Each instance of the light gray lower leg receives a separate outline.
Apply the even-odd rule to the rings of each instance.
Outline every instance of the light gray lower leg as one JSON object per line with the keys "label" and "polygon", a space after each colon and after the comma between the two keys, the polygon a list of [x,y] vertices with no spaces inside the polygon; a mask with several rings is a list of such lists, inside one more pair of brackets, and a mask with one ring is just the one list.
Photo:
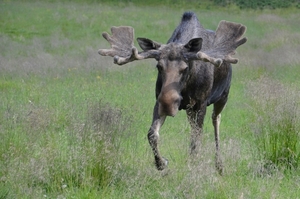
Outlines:
{"label": "light gray lower leg", "polygon": [[201,143],[202,129],[196,124],[192,126],[191,132],[191,136],[190,151],[191,154],[197,154],[198,150],[202,147],[200,147]]}
{"label": "light gray lower leg", "polygon": [[148,140],[153,152],[155,160],[155,164],[158,170],[163,170],[167,165],[167,160],[160,155],[158,148],[159,130],[160,128],[164,122],[166,117],[164,116],[162,117],[161,117],[154,119],[152,124],[148,132]]}
{"label": "light gray lower leg", "polygon": [[192,155],[198,153],[200,149],[202,132],[203,122],[205,114],[206,109],[202,110],[196,111],[191,110],[187,110],[188,119],[190,123],[191,127],[191,139],[190,152]]}
{"label": "light gray lower leg", "polygon": [[214,128],[215,139],[216,151],[215,157],[216,159],[215,161],[216,167],[219,173],[222,174],[223,172],[223,168],[222,161],[220,155],[220,148],[219,144],[220,140],[219,135],[219,128],[221,120],[221,114],[215,115],[215,113],[213,113],[212,117],[212,121]]}

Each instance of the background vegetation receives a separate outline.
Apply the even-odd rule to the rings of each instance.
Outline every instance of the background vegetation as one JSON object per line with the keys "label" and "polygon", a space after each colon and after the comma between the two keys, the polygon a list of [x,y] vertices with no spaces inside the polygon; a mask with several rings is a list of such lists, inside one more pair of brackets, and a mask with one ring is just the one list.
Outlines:
{"label": "background vegetation", "polygon": [[[299,177],[300,150],[299,141],[299,126],[300,120],[299,102],[300,42],[299,13],[296,8],[269,10],[240,10],[237,6],[217,7],[209,1],[200,3],[191,1],[171,6],[173,1],[157,5],[153,3],[137,4],[133,1],[104,2],[90,1],[86,2],[76,1],[7,1],[0,2],[0,189],[0,198],[269,198],[296,198],[300,196]],[[193,160],[188,156],[190,128],[186,119],[185,112],[181,112],[174,118],[168,118],[161,131],[160,145],[163,155],[170,160],[168,169],[162,172],[156,171],[146,134],[151,122],[156,74],[155,61],[146,60],[124,66],[112,65],[112,59],[98,56],[97,49],[110,47],[101,36],[101,32],[108,31],[112,25],[128,25],[134,27],[136,36],[151,38],[159,42],[166,42],[180,20],[181,14],[187,10],[193,10],[206,28],[214,30],[222,19],[241,23],[247,26],[248,42],[239,48],[237,56],[241,61],[235,65],[229,102],[222,114],[221,133],[221,146],[225,169],[225,176],[219,176],[214,167],[214,141],[209,108],[205,123],[201,154]]]}
{"label": "background vegetation", "polygon": [[297,0],[216,0],[212,1],[217,5],[222,6],[227,6],[231,4],[234,4],[238,6],[242,9],[264,9],[268,8],[271,9],[282,8],[295,7],[300,8],[300,2]]}

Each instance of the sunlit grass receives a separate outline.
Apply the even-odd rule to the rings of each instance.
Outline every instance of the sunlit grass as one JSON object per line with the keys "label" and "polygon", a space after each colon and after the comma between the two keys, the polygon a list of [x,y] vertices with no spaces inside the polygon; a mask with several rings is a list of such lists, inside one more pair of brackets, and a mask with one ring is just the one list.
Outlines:
{"label": "sunlit grass", "polygon": [[294,170],[298,168],[300,161],[299,157],[300,153],[299,142],[299,123],[300,119],[299,102],[297,99],[299,93],[292,89],[276,81],[264,77],[254,82],[250,82],[249,87],[249,95],[253,100],[254,106],[252,106],[256,115],[255,125],[253,125],[253,129],[256,140],[257,147],[260,155],[264,163],[262,170],[264,170],[268,173],[273,172],[273,169]]}
{"label": "sunlit grass", "polygon": [[[174,118],[168,118],[160,131],[160,148],[164,156],[170,160],[167,171],[157,172],[154,166],[152,153],[147,140],[147,132],[150,125],[155,98],[154,90],[156,78],[155,61],[146,60],[122,66],[113,65],[112,59],[98,56],[97,49],[109,46],[101,36],[101,32],[108,31],[112,25],[129,25],[135,28],[136,37],[147,37],[160,42],[166,42],[180,19],[182,13],[186,10],[194,10],[189,7],[173,7],[139,6],[123,3],[116,5],[109,4],[60,2],[7,2],[1,2],[0,42],[0,198],[201,198],[297,198],[300,190],[294,186],[299,180],[292,176],[300,175],[298,171],[291,169],[291,175],[285,174],[277,168],[267,175],[261,175],[267,150],[273,147],[261,148],[256,142],[257,135],[266,136],[273,132],[298,132],[298,87],[300,83],[297,78],[300,63],[298,54],[299,26],[299,12],[289,13],[285,11],[241,11],[235,8],[232,10],[194,9],[205,28],[215,29],[221,19],[244,23],[247,27],[248,42],[239,48],[236,56],[240,59],[239,64],[233,66],[233,77],[230,98],[226,107],[222,114],[221,133],[221,146],[225,169],[224,177],[219,176],[214,167],[214,145],[213,128],[210,120],[212,107],[209,107],[206,117],[200,157],[193,160],[188,156],[190,128],[183,110]],[[298,149],[293,149],[289,146],[292,156]],[[258,137],[263,141],[268,145],[268,140],[263,137]],[[279,133],[278,142],[285,139]]]}

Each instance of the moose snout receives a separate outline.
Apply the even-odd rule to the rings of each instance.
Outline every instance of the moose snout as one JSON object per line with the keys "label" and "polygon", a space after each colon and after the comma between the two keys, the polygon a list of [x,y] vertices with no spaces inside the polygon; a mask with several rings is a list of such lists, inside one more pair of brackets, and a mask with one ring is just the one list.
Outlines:
{"label": "moose snout", "polygon": [[158,98],[159,108],[159,115],[162,116],[167,115],[165,116],[170,116],[174,117],[177,113],[181,102],[182,98],[177,92],[169,92],[165,94],[163,93],[161,93]]}

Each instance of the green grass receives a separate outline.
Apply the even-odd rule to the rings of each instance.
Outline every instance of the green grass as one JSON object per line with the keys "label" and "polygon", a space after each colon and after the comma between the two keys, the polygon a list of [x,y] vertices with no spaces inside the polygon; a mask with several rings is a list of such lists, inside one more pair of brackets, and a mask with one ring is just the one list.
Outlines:
{"label": "green grass", "polygon": [[[300,83],[297,75],[300,71],[299,48],[299,12],[293,9],[252,11],[240,10],[234,7],[220,9],[205,5],[192,8],[188,5],[169,7],[165,6],[128,4],[123,2],[114,4],[71,2],[5,1],[0,3],[0,186],[0,198],[265,198],[297,198],[300,194],[298,183],[299,170],[287,166],[291,161],[281,162],[282,156],[291,157],[293,161],[299,161],[299,89]],[[201,155],[195,159],[188,157],[190,128],[183,110],[174,118],[168,118],[160,132],[160,149],[169,162],[168,170],[162,172],[156,171],[150,147],[146,135],[152,119],[152,110],[155,102],[154,93],[156,74],[155,61],[146,60],[121,66],[113,65],[112,59],[97,55],[97,49],[110,47],[102,37],[100,32],[109,31],[111,26],[125,25],[134,26],[136,37],[147,37],[159,42],[166,42],[179,22],[182,13],[187,10],[194,10],[205,28],[215,29],[221,19],[242,23],[246,25],[248,42],[239,48],[237,55],[240,61],[234,68],[231,92],[227,107],[222,113],[221,134],[222,157],[225,164],[225,176],[219,176],[214,167],[214,146],[213,129],[210,118],[212,107],[209,108],[205,122]],[[285,152],[268,167],[271,158],[280,152]],[[280,147],[275,150],[272,144],[294,144]],[[269,139],[270,135],[275,135],[274,139]],[[299,167],[298,163],[292,167]]]}
{"label": "green grass", "polygon": [[300,163],[299,158],[300,153],[299,142],[299,124],[298,126],[299,118],[299,101],[295,100],[299,94],[297,91],[271,79],[265,78],[257,80],[256,82],[250,82],[249,96],[251,95],[261,99],[254,101],[258,104],[251,106],[255,108],[255,113],[257,114],[256,125],[254,125],[253,129],[255,133],[257,146],[259,153],[264,159],[264,169],[268,173],[270,168],[278,168],[287,171],[291,169],[297,169]]}

